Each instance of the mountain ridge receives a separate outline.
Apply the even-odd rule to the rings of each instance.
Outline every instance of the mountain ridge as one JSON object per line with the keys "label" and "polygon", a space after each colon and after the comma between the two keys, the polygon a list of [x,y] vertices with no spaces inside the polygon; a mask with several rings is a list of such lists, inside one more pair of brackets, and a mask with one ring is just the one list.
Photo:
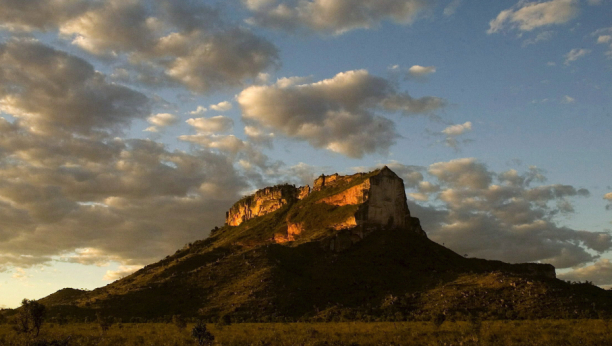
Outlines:
{"label": "mountain ridge", "polygon": [[208,239],[197,241],[156,263],[148,265],[131,275],[90,292],[63,290],[42,299],[55,313],[90,316],[97,312],[126,318],[139,317],[148,319],[179,314],[213,320],[227,314],[238,321],[361,319],[426,319],[441,313],[461,318],[476,313],[486,318],[527,318],[595,316],[612,311],[611,293],[590,285],[571,285],[555,278],[553,265],[533,263],[515,264],[464,257],[428,239],[417,218],[410,216],[402,179],[387,167],[375,171],[347,176],[320,176],[311,188],[282,185],[263,189],[238,201],[226,214],[226,226],[212,230]]}

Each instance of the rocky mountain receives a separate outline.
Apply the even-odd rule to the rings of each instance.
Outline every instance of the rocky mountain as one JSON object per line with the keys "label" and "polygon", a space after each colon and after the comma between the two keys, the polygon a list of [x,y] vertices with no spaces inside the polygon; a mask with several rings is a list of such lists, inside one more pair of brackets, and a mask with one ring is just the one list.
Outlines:
{"label": "rocky mountain", "polygon": [[149,319],[178,314],[215,320],[226,314],[236,321],[317,320],[388,320],[427,319],[440,313],[459,319],[476,314],[484,318],[545,318],[596,317],[612,311],[612,293],[588,284],[571,284],[556,279],[554,266],[546,264],[513,264],[464,257],[428,239],[417,218],[410,215],[402,179],[386,167],[379,170],[347,176],[320,176],[310,188],[281,185],[263,189],[238,201],[226,214],[226,226],[212,230],[208,238],[188,245],[174,254],[131,275],[106,286],[89,292],[65,289],[40,300],[50,307],[51,312],[79,316],[91,316],[96,312],[126,318],[139,317]]}

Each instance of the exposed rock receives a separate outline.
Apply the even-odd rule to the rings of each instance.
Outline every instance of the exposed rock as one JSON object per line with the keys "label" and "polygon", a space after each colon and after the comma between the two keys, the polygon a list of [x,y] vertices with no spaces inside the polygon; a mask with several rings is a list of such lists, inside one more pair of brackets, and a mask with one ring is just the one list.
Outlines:
{"label": "exposed rock", "polygon": [[278,185],[280,186],[270,187],[257,191],[254,195],[248,196],[237,202],[226,214],[226,224],[230,226],[237,226],[250,219],[268,214],[277,210],[296,199],[300,191],[295,186],[289,185]]}

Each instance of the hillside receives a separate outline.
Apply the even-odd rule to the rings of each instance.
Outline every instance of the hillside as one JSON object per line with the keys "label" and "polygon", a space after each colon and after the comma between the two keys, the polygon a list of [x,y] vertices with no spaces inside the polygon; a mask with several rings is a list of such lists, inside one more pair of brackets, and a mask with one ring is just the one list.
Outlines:
{"label": "hillside", "polygon": [[544,264],[511,264],[463,257],[428,239],[417,218],[411,216],[407,206],[403,183],[398,176],[386,167],[380,170],[343,177],[336,175],[319,177],[312,188],[283,185],[262,190],[237,202],[227,214],[227,226],[213,230],[207,239],[194,242],[161,261],[150,265],[127,277],[90,292],[65,289],[40,300],[51,308],[51,314],[58,313],[89,317],[96,312],[126,318],[138,317],[149,319],[179,314],[215,320],[225,314],[237,321],[307,320],[381,320],[427,319],[440,313],[460,319],[476,314],[484,318],[546,318],[595,317],[612,311],[612,293],[590,285],[572,285],[556,279],[554,267]]}

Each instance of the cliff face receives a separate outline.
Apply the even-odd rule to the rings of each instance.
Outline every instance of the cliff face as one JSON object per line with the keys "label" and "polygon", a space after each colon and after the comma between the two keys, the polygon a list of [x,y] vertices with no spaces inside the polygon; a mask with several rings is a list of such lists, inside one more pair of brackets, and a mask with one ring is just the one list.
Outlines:
{"label": "cliff face", "polygon": [[[338,207],[353,206],[357,207],[354,212],[341,219],[325,225],[329,229],[340,230],[358,227],[354,232],[360,238],[375,228],[405,228],[421,235],[426,235],[420,226],[418,219],[411,217],[407,204],[403,180],[387,167],[370,173],[359,173],[348,176],[341,176],[337,174],[327,176],[323,175],[315,180],[312,192],[309,186],[297,188],[291,185],[285,185],[262,189],[238,202],[230,209],[226,216],[226,224],[230,226],[237,226],[248,220],[271,213],[288,204],[310,197],[315,199],[315,203],[322,203]],[[274,240],[279,243],[291,241],[305,230],[304,225],[297,225],[288,219],[286,235],[275,235]]]}
{"label": "cliff face", "polygon": [[290,185],[278,185],[280,186],[270,187],[257,191],[254,195],[246,197],[236,203],[232,207],[226,214],[226,224],[230,226],[237,226],[246,221],[253,218],[271,213],[279,209],[295,200],[303,198],[305,191],[309,191],[309,187],[300,188]]}

